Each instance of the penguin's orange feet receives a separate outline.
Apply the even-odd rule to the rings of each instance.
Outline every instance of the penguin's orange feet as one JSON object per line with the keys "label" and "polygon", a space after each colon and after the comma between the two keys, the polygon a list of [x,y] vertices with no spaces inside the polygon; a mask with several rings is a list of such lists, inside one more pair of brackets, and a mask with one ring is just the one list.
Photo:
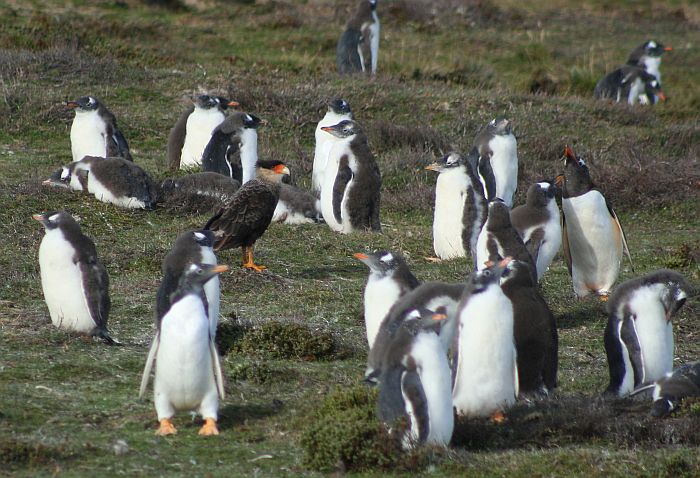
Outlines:
{"label": "penguin's orange feet", "polygon": [[425,257],[424,259],[429,262],[434,263],[441,263],[443,260],[441,258],[435,257]]}
{"label": "penguin's orange feet", "polygon": [[205,423],[201,428],[198,433],[200,435],[205,436],[218,435],[219,433],[216,423],[216,420],[212,418],[206,418]]}
{"label": "penguin's orange feet", "polygon": [[503,423],[506,419],[506,418],[502,411],[501,412],[500,410],[493,413],[490,418],[493,423],[499,424]]}
{"label": "penguin's orange feet", "polygon": [[606,292],[606,294],[599,295],[599,300],[602,302],[607,302],[609,298],[609,296]]}
{"label": "penguin's orange feet", "polygon": [[156,430],[156,435],[163,436],[171,435],[177,433],[177,430],[169,419],[165,418],[165,419],[160,420],[160,425],[157,431]]}

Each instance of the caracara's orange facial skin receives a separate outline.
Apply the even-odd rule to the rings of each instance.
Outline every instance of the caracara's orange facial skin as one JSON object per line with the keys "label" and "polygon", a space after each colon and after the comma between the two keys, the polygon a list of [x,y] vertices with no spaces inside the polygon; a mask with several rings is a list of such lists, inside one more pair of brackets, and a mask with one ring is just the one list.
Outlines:
{"label": "caracara's orange facial skin", "polygon": [[368,255],[367,255],[363,253],[356,253],[352,255],[359,260],[364,260],[368,259]]}

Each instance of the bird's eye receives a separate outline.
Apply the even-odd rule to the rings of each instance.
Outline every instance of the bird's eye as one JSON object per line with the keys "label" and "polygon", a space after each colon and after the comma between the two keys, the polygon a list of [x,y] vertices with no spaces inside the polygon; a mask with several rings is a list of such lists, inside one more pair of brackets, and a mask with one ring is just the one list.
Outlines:
{"label": "bird's eye", "polygon": [[487,269],[485,269],[484,271],[483,269],[482,275],[485,277],[490,277],[491,275],[491,271]]}

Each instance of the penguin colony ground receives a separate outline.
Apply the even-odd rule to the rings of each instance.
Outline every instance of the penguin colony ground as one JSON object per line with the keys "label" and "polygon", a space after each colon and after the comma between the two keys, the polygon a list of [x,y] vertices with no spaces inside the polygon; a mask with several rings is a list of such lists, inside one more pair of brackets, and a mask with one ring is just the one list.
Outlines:
{"label": "penguin colony ground", "polygon": [[[439,261],[469,256],[473,262],[462,283],[421,282],[411,273],[407,260],[395,251],[359,252],[353,255],[370,269],[363,300],[369,356],[366,379],[379,387],[378,415],[390,430],[400,418],[409,424],[400,439],[406,449],[424,443],[449,445],[455,416],[503,418],[518,399],[546,399],[557,387],[558,345],[556,322],[538,286],[561,245],[577,297],[593,293],[608,301],[609,322],[604,335],[610,378],[607,393],[622,396],[653,390],[653,414],[662,416],[677,407],[680,397],[700,394],[697,363],[673,369],[673,318],[692,293],[686,280],[677,272],[662,270],[615,286],[624,254],[631,260],[622,226],[609,201],[594,185],[587,164],[566,146],[556,180],[544,179],[529,186],[526,203],[513,208],[518,174],[517,142],[509,119],[495,118],[478,133],[468,154],[452,152],[426,168],[438,172],[432,242]],[[252,247],[274,220],[308,218],[346,235],[358,231],[380,232],[381,171],[361,123],[354,119],[348,101],[331,98],[326,115],[318,122],[313,169],[314,196],[280,182],[290,171],[283,163],[266,168],[257,153],[257,129],[262,122],[250,112],[225,113],[239,104],[218,96],[201,95],[173,127],[167,148],[171,168],[191,169],[192,174],[167,180],[160,187],[135,163],[113,116],[98,99],[88,96],[66,103],[77,111],[70,133],[73,160],[44,183],[93,194],[99,200],[127,208],[156,209],[159,200],[175,191],[216,198],[218,209],[201,229],[181,232],[162,264],[162,280],[156,296],[156,329],[142,378],[140,394],[144,393],[154,370],[154,401],[161,435],[176,434],[175,411],[197,411],[205,421],[198,434],[216,436],[219,402],[225,398],[221,366],[214,342],[219,316],[220,275],[229,267],[217,264],[216,251],[242,247],[244,267],[260,273],[266,268],[254,262]],[[46,230],[39,249],[42,288],[53,326],[102,338],[107,344],[117,344],[106,329],[110,306],[108,272],[97,256],[97,248],[66,211],[34,215]],[[633,52],[628,65],[596,87],[596,97],[652,104],[663,99],[658,68],[661,54],[669,48],[649,41]],[[338,44],[337,63],[340,73],[376,73],[379,29],[376,0],[362,3]]]}

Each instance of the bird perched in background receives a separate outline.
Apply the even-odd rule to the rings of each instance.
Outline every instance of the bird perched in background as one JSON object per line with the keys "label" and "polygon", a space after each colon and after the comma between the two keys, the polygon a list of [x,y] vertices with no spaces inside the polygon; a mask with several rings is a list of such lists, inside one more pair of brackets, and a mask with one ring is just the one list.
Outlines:
{"label": "bird perched in background", "polygon": [[328,160],[329,153],[334,141],[322,128],[332,126],[337,124],[344,120],[352,120],[352,114],[350,106],[344,99],[334,99],[328,103],[328,110],[324,116],[317,125],[315,132],[315,141],[316,141],[312,173],[312,188],[313,192],[319,195],[324,181],[323,176]]}
{"label": "bird perched in background", "polygon": [[169,307],[163,316],[157,319],[157,329],[149,351],[140,386],[139,397],[143,397],[155,361],[154,401],[160,425],[156,434],[163,436],[178,433],[171,420],[177,410],[197,410],[206,421],[199,431],[200,435],[217,435],[218,401],[224,398],[223,378],[218,353],[210,327],[203,286],[218,274],[229,269],[226,265],[191,264],[181,277],[177,289],[171,294]]}
{"label": "bird perched in background", "polygon": [[381,231],[380,217],[381,173],[374,157],[370,151],[366,135],[358,123],[351,120],[345,120],[335,125],[320,128],[335,139],[330,151],[326,168],[324,172],[324,182],[321,193],[321,208],[325,222],[336,232],[349,233],[359,229]]}
{"label": "bird perched in background", "polygon": [[563,159],[565,163],[564,174],[558,176],[556,181],[562,190],[562,240],[564,255],[572,280],[575,293],[580,298],[594,292],[605,300],[618,276],[624,250],[632,264],[624,233],[618,218],[609,202],[591,179],[589,170],[584,161],[578,158],[570,148],[566,147]]}
{"label": "bird perched in background", "polygon": [[[234,178],[243,184],[255,176],[255,166],[258,161],[257,145],[258,141],[257,129],[261,123],[260,118],[244,112],[235,112],[229,116],[210,133],[211,138],[207,143],[201,158],[201,164],[204,171],[216,172]],[[248,172],[249,176],[245,176],[244,172]]]}
{"label": "bird perched in background", "polygon": [[510,215],[511,223],[522,239],[536,265],[538,281],[548,268],[561,245],[562,235],[560,211],[556,203],[556,186],[551,181],[543,181],[530,186],[527,192],[526,203],[511,210]]}
{"label": "bird perched in background", "polygon": [[615,70],[604,77],[597,83],[594,92],[595,99],[611,99],[617,102],[626,102],[631,105],[638,104],[646,104],[655,103],[657,98],[663,101],[667,98],[661,90],[660,82],[651,74],[645,71],[642,67],[626,65]]}
{"label": "bird perched in background", "polygon": [[[509,208],[513,206],[513,197],[517,187],[518,168],[517,141],[512,131],[512,125],[509,120],[497,117],[487,124],[478,134],[475,139],[475,148],[478,152],[479,158],[488,158],[495,181],[495,197],[501,198]],[[482,176],[484,190],[488,192],[488,185]],[[486,196],[491,196],[487,192]]]}
{"label": "bird perched in background", "polygon": [[345,30],[338,41],[336,52],[336,63],[339,74],[351,74],[355,73],[376,74],[378,60],[380,24],[376,10],[377,6],[377,0],[361,0],[354,16],[348,22]]}
{"label": "bird perched in background", "polygon": [[638,278],[626,281],[618,286],[610,297],[608,308],[609,319],[604,335],[604,342],[609,366],[610,382],[606,392],[621,396],[627,395],[638,387],[663,378],[673,368],[674,340],[671,319],[685,303],[690,293],[689,284],[681,274],[668,270],[659,270]]}
{"label": "bird perched in background", "polygon": [[144,170],[132,162],[121,158],[103,158],[91,156],[87,156],[80,160],[58,170],[47,180],[42,183],[46,185],[67,187],[73,190],[89,192],[95,196],[100,201],[114,204],[121,207],[153,210],[158,200],[158,187]]}
{"label": "bird perched in background", "polygon": [[[660,68],[661,58],[664,53],[668,51],[672,51],[672,47],[664,45],[653,40],[649,40],[635,48],[630,54],[627,61],[627,65],[637,66],[643,68],[645,72],[653,76],[658,83],[659,89],[661,86],[661,81]],[[656,99],[652,95],[649,99],[652,103],[656,103]],[[658,94],[658,99],[664,100],[665,98]]]}
{"label": "bird perched in background", "polygon": [[219,96],[199,95],[193,106],[184,111],[170,132],[167,147],[167,153],[169,168],[173,170],[199,167],[201,163],[203,151],[212,136],[212,132],[225,118],[225,110],[229,107],[234,107],[240,104]]}
{"label": "bird perched in background", "polygon": [[66,102],[66,106],[75,110],[75,116],[72,123],[70,135],[71,141],[71,149],[74,162],[82,159],[86,156],[92,156],[105,158],[110,157],[121,157],[129,161],[132,159],[127,142],[117,125],[115,116],[96,97],[86,96],[73,101]]}
{"label": "bird perched in background", "polygon": [[106,268],[98,257],[95,245],[91,239],[82,233],[80,226],[67,211],[60,211],[33,215],[32,218],[40,222],[44,227],[46,232],[39,247],[39,261],[41,280],[44,297],[54,326],[99,337],[106,343],[112,345],[119,344],[108,334],[107,323],[111,305],[109,293],[109,280]]}

